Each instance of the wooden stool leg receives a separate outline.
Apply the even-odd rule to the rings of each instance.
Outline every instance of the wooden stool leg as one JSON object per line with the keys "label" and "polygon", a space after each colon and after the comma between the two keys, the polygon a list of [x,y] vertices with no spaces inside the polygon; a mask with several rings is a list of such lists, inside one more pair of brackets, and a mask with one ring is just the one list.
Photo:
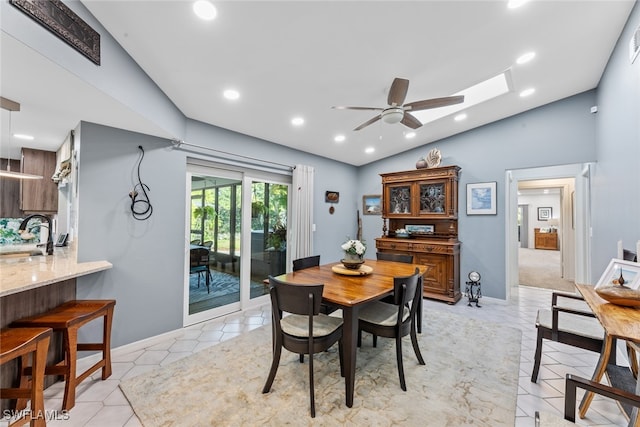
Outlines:
{"label": "wooden stool leg", "polygon": [[[29,361],[29,354],[25,354],[20,357],[19,362],[18,375],[19,373],[19,383],[18,387],[21,389],[25,389],[30,388],[30,380],[27,374],[28,368],[30,366]],[[24,410],[26,407],[28,399],[26,398],[18,398],[16,401],[16,410],[19,411]]]}
{"label": "wooden stool leg", "polygon": [[103,357],[105,364],[102,369],[102,380],[107,379],[112,373],[111,358],[111,354],[110,350],[111,346],[111,333],[113,314],[113,306],[108,309],[104,318],[103,333]]}
{"label": "wooden stool leg", "polygon": [[76,377],[77,353],[77,335],[78,329],[74,327],[71,327],[64,330],[63,333],[65,350],[65,357],[66,361],[65,365],[65,386],[62,409],[67,411],[74,407],[75,403]]}
{"label": "wooden stool leg", "polygon": [[37,342],[37,349],[33,358],[32,371],[32,380],[31,413],[35,419],[32,419],[32,427],[46,427],[46,420],[44,406],[44,399],[43,395],[45,371],[47,359],[47,355],[50,338],[48,337]]}

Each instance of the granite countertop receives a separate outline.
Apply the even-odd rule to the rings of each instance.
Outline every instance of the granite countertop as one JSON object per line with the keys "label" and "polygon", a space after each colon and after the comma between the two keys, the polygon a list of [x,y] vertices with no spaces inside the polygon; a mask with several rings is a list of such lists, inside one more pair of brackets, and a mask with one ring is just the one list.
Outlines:
{"label": "granite countertop", "polygon": [[7,254],[0,256],[0,297],[44,286],[77,277],[112,268],[112,264],[107,261],[77,262],[77,253],[74,245],[66,247],[55,247],[53,255],[45,256],[35,256]]}

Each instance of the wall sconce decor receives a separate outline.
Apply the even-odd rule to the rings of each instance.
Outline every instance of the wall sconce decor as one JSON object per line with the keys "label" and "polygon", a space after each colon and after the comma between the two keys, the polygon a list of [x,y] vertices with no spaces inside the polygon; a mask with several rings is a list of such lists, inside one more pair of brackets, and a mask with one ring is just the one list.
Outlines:
{"label": "wall sconce decor", "polygon": [[[334,204],[339,202],[339,192],[333,191],[326,191],[325,194],[325,202],[328,203]],[[335,210],[334,206],[330,206],[329,213],[332,214],[336,211]]]}

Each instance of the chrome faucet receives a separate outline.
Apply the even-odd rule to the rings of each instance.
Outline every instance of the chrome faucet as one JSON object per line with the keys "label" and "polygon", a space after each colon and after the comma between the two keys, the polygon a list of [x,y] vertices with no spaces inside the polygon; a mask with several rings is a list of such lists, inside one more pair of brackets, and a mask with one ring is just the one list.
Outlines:
{"label": "chrome faucet", "polygon": [[48,225],[48,237],[46,245],[46,251],[47,255],[53,255],[54,249],[53,239],[52,224],[51,218],[47,216],[40,214],[33,214],[26,217],[19,226],[18,231],[25,231],[27,225],[30,220],[34,218],[38,218],[42,219],[46,221]]}

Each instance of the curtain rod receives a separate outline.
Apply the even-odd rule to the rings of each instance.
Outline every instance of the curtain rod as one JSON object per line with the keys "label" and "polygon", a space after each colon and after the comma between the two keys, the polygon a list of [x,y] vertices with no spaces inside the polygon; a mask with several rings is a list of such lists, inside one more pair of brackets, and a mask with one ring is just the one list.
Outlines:
{"label": "curtain rod", "polygon": [[171,142],[174,148],[181,148],[182,146],[186,146],[200,149],[207,150],[226,155],[231,156],[237,157],[248,160],[254,162],[259,162],[273,165],[278,166],[284,168],[289,171],[293,171],[295,168],[295,166],[288,165],[270,161],[262,159],[258,159],[251,157],[234,153],[224,151],[205,146],[189,143],[182,140],[172,139]]}

